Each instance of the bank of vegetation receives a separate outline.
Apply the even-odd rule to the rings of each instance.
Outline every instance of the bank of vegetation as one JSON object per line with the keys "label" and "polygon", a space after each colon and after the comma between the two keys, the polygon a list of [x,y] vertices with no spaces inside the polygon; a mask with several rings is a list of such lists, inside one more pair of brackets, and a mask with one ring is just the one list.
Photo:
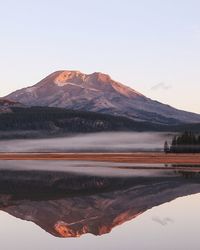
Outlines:
{"label": "bank of vegetation", "polygon": [[168,142],[165,142],[164,149],[165,152],[168,153],[200,153],[200,135],[190,131],[191,132],[186,131],[185,132],[178,136],[174,136],[172,140],[171,145],[168,145]]}

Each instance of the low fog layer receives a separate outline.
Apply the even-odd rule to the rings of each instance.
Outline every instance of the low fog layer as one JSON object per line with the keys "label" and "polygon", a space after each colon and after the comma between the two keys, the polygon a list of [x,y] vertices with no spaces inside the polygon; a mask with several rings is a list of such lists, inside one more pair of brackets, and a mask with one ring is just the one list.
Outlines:
{"label": "low fog layer", "polygon": [[162,151],[165,140],[171,141],[172,135],[165,133],[154,133],[156,132],[146,133],[116,132],[114,133],[106,133],[84,134],[68,137],[41,139],[12,140],[4,140],[0,141],[0,152],[116,152],[149,151]]}

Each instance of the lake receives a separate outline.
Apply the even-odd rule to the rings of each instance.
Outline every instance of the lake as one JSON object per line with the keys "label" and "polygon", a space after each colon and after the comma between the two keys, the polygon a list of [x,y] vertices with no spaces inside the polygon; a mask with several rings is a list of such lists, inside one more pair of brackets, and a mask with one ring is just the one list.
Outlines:
{"label": "lake", "polygon": [[[10,249],[48,250],[81,249],[103,249],[107,250],[118,249],[148,249],[152,250],[159,249],[177,249],[194,250],[199,249],[198,233],[200,228],[199,222],[200,200],[200,175],[198,171],[190,171],[189,166],[187,171],[183,171],[181,166],[176,166],[172,169],[167,166],[160,164],[158,169],[147,169],[148,165],[138,164],[128,164],[99,162],[53,161],[0,161],[0,219],[1,249],[5,250]],[[131,168],[137,165],[137,169]]]}

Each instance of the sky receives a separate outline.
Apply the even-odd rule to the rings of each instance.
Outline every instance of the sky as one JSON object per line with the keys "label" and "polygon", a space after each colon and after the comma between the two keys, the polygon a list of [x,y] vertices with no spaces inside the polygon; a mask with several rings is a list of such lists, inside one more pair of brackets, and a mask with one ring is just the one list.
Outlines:
{"label": "sky", "polygon": [[122,0],[33,0],[7,0],[1,2],[0,13],[0,73],[0,96],[4,96],[17,89],[35,84],[49,74],[57,70],[79,70],[84,73],[101,72],[109,74],[112,78],[129,86],[151,98],[184,110],[200,113],[200,103],[199,99],[200,87],[200,17],[199,13],[200,5],[200,0]]}

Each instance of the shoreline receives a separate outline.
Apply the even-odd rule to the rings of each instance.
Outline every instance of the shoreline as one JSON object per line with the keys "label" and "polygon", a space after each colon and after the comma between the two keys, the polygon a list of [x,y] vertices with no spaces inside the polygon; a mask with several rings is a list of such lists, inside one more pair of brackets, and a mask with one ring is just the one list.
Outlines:
{"label": "shoreline", "polygon": [[0,153],[0,160],[48,160],[46,161],[53,160],[78,161],[92,161],[109,162],[130,163],[157,164],[155,163],[166,164],[200,164],[200,154],[181,154],[149,153],[135,152],[133,153]]}

